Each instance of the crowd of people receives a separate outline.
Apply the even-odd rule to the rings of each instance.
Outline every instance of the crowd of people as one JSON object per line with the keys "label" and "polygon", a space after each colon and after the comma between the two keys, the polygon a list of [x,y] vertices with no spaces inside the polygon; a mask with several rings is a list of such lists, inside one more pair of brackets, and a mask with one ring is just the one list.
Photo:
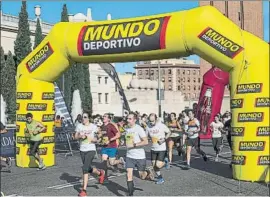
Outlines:
{"label": "crowd of people", "polygon": [[[86,190],[89,178],[89,173],[99,177],[99,184],[105,184],[108,180],[108,167],[118,168],[120,166],[125,167],[127,174],[127,181],[128,195],[133,196],[134,190],[133,173],[134,169],[138,170],[141,179],[155,181],[157,185],[165,182],[161,172],[162,167],[169,169],[173,160],[173,149],[175,148],[185,163],[186,168],[189,169],[191,162],[191,151],[194,147],[196,152],[201,155],[205,163],[208,159],[206,153],[200,148],[200,122],[196,117],[195,110],[184,110],[178,116],[176,113],[164,114],[162,119],[153,113],[148,115],[137,112],[131,112],[125,117],[120,117],[116,118],[113,114],[107,113],[102,116],[98,115],[91,116],[87,111],[79,115],[74,122],[75,126],[75,132],[73,138],[79,142],[79,148],[82,161],[83,187],[78,196],[87,196]],[[231,114],[227,111],[223,116],[219,114],[216,115],[214,120],[210,125],[212,136],[213,148],[216,153],[215,161],[218,161],[223,144],[223,137],[226,135],[231,148],[230,130],[231,120]],[[42,123],[34,120],[32,113],[26,114],[26,131],[30,138],[30,154],[36,159],[39,164],[38,169],[43,171],[46,167],[38,153],[38,148],[42,141],[41,133],[45,127]],[[92,163],[97,153],[97,146],[101,147],[101,163],[98,168],[92,166]],[[151,145],[151,160],[152,168],[147,168],[145,146]],[[125,157],[119,157],[118,149],[121,145],[127,148]],[[61,127],[65,126],[59,115],[55,118],[55,127]],[[9,164],[9,159],[0,157],[2,160]],[[1,133],[6,132],[1,123]]]}

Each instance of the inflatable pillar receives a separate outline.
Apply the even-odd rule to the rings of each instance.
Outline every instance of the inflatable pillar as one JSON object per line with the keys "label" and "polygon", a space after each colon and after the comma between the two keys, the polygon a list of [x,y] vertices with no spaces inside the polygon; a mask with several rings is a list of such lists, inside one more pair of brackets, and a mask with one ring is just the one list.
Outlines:
{"label": "inflatable pillar", "polygon": [[53,83],[45,82],[21,76],[17,85],[17,121],[16,144],[16,163],[18,167],[37,167],[39,163],[35,161],[34,157],[29,155],[30,150],[29,143],[29,139],[25,131],[26,125],[26,113],[33,113],[33,119],[42,123],[47,129],[41,134],[43,138],[42,143],[39,147],[38,151],[46,166],[53,166],[55,162],[54,148],[55,144],[53,128],[54,124],[54,87]]}
{"label": "inflatable pillar", "polygon": [[203,79],[203,83],[201,89],[199,100],[197,108],[197,112],[196,116],[200,122],[201,124],[201,131],[200,138],[203,139],[208,139],[212,138],[209,124],[214,120],[214,116],[220,112],[221,107],[224,94],[225,86],[229,84],[229,73],[226,72],[216,67],[214,67],[204,74]]}

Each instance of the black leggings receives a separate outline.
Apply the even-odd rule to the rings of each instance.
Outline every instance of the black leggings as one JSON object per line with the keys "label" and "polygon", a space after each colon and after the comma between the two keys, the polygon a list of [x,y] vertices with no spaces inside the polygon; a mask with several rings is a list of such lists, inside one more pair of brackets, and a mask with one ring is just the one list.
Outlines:
{"label": "black leggings", "polygon": [[216,154],[219,154],[220,153],[220,149],[222,142],[222,138],[224,137],[221,137],[217,138],[212,138],[212,141],[213,147],[216,152]]}
{"label": "black leggings", "polygon": [[83,167],[82,168],[83,174],[93,173],[92,162],[96,154],[96,151],[89,151],[85,152],[81,151],[80,154],[81,154],[81,158],[83,163]]}

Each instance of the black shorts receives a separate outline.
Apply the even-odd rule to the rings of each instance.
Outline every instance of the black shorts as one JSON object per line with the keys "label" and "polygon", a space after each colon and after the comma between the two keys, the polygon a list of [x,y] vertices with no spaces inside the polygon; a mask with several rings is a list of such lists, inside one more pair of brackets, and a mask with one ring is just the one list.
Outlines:
{"label": "black shorts", "polygon": [[155,151],[151,150],[151,161],[159,161],[163,162],[166,156],[166,152],[168,151]]}
{"label": "black shorts", "polygon": [[176,136],[178,137],[171,137],[170,136],[169,141],[173,141],[175,145],[176,144],[178,143],[179,145],[181,142],[181,136]]}
{"label": "black shorts", "polygon": [[29,143],[30,147],[30,154],[33,155],[39,152],[38,151],[40,144],[42,144],[42,141],[31,141],[30,139]]}
{"label": "black shorts", "polygon": [[199,147],[199,141],[198,137],[196,138],[187,138],[186,143],[187,141],[187,146],[189,146],[197,148]]}
{"label": "black shorts", "polygon": [[88,151],[86,152],[80,151],[82,161],[83,165],[82,167],[83,173],[83,174],[92,173],[93,169],[92,166],[92,162],[95,157],[96,153],[96,151]]}
{"label": "black shorts", "polygon": [[126,166],[127,170],[129,168],[135,169],[133,168],[137,167],[138,171],[145,171],[146,169],[146,159],[135,159],[127,157],[126,160]]}

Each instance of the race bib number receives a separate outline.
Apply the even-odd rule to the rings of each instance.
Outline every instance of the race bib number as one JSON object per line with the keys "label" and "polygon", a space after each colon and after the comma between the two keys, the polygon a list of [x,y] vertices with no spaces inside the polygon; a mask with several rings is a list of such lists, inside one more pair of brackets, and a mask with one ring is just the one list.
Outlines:
{"label": "race bib number", "polygon": [[109,139],[107,136],[104,136],[102,139],[102,143],[104,144],[108,143]]}
{"label": "race bib number", "polygon": [[152,137],[152,142],[153,144],[157,144],[159,139],[156,137]]}
{"label": "race bib number", "polygon": [[127,134],[125,137],[126,142],[126,146],[129,147],[129,146],[133,146],[134,142],[134,135],[132,134]]}

